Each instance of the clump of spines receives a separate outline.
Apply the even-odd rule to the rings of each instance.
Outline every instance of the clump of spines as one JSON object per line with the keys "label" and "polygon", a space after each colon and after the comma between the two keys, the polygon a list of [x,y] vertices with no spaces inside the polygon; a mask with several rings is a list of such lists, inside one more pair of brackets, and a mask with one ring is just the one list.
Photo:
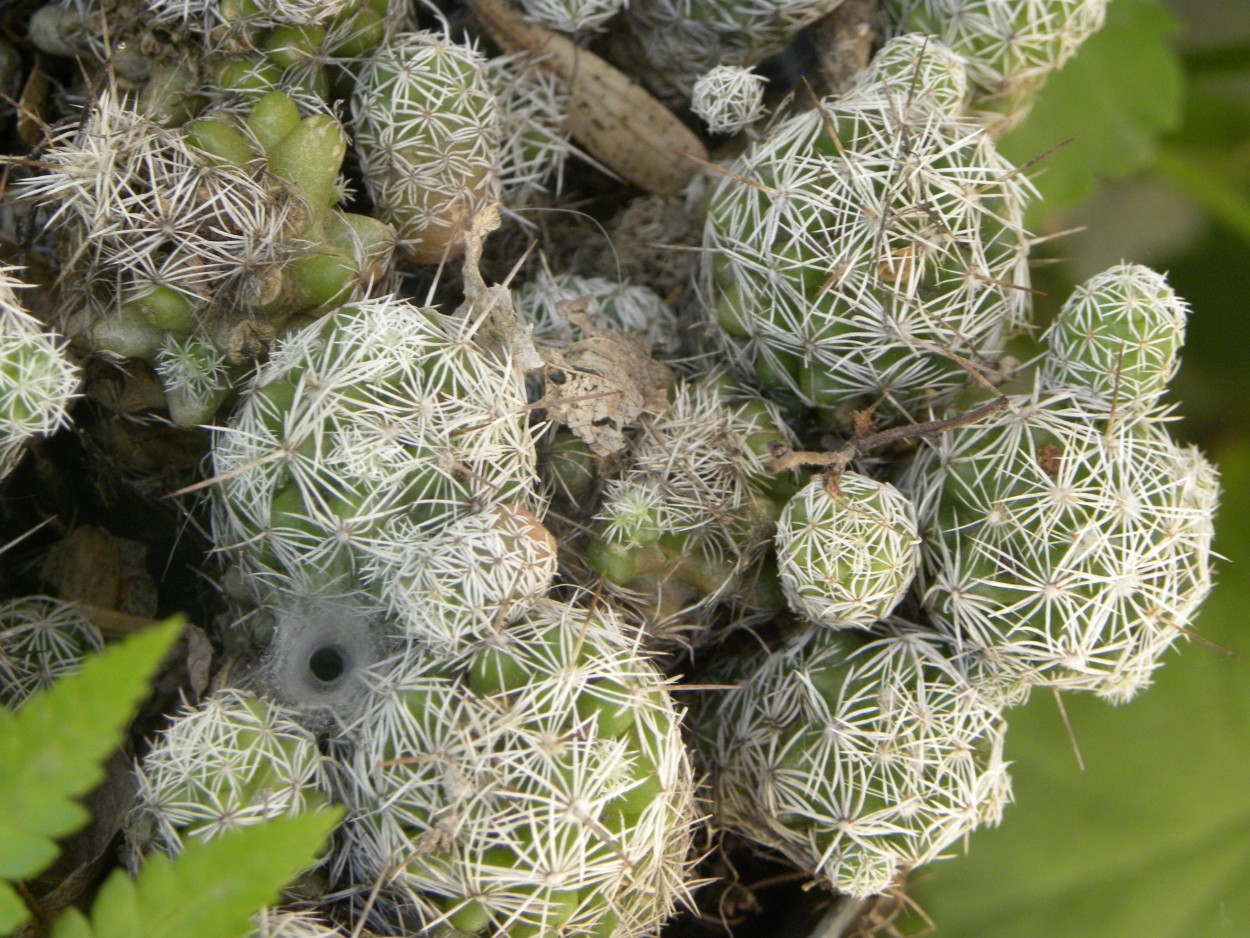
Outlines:
{"label": "clump of spines", "polygon": [[615,615],[600,603],[594,612],[544,600],[522,619],[455,662],[417,657],[406,662],[355,731],[349,797],[355,809],[347,825],[347,860],[358,883],[388,874],[379,902],[384,911],[430,930],[444,923],[468,935],[513,936],[552,934],[626,937],[653,934],[684,895],[694,813],[692,773],[679,728],[681,716],[657,670],[643,658]]}
{"label": "clump of spines", "polygon": [[0,269],[0,478],[4,477],[19,461],[26,442],[36,435],[47,435],[68,424],[68,406],[80,384],[80,371],[69,359],[63,346],[21,305],[15,292],[22,284],[10,277],[10,271]]}
{"label": "clump of spines", "polygon": [[513,306],[521,320],[531,326],[534,340],[544,345],[565,346],[585,337],[584,332],[568,319],[567,310],[571,307],[582,313],[594,328],[628,333],[652,344],[653,351],[671,349],[678,344],[678,328],[676,316],[664,300],[648,287],[619,282],[602,277],[591,277],[565,272],[553,274],[543,270],[533,279],[513,291]]}
{"label": "clump of spines", "polygon": [[869,628],[892,612],[910,588],[919,558],[919,540],[915,510],[908,498],[891,485],[849,470],[835,477],[818,476],[788,501],[778,521],[776,543],[780,582],[792,609],[811,622],[835,628]]}
{"label": "clump of spines", "polygon": [[1121,264],[1100,273],[1076,288],[1043,338],[1050,353],[1043,359],[1038,380],[1047,387],[1081,389],[1103,407],[1121,413],[1148,413],[1155,410],[1179,364],[1179,352],[1184,340],[1188,308],[1160,274],[1141,265]]}
{"label": "clump of spines", "polygon": [[401,249],[417,263],[439,263],[462,252],[474,216],[500,198],[500,130],[497,101],[489,79],[487,61],[479,52],[431,31],[402,34],[376,50],[360,72],[352,105],[355,140],[365,184],[379,218],[395,226]]}
{"label": "clump of spines", "polygon": [[794,400],[837,413],[861,404],[885,403],[885,412],[913,414],[967,381],[969,370],[993,370],[1006,336],[1026,326],[1029,313],[1027,239],[1021,223],[1029,189],[986,134],[923,104],[908,109],[896,83],[865,85],[780,122],[733,163],[717,183],[709,202],[697,285],[721,345],[732,361],[770,388]]}
{"label": "clump of spines", "polygon": [[0,704],[15,710],[37,692],[49,686],[61,676],[76,672],[88,655],[103,649],[103,639],[97,628],[73,605],[49,597],[35,596],[10,600],[0,604]]}
{"label": "clump of spines", "polygon": [[575,34],[584,34],[598,31],[619,12],[627,6],[626,0],[522,0],[521,5],[528,19],[560,32]]}
{"label": "clump of spines", "polygon": [[773,848],[825,884],[855,897],[870,896],[886,890],[898,875],[938,858],[979,825],[997,823],[1011,794],[1003,754],[1005,723],[995,702],[982,696],[959,662],[957,644],[899,620],[880,623],[875,634],[816,628],[772,653],[747,656],[735,666],[736,688],[712,699],[696,716],[696,743],[712,778],[715,820],[720,825]]}

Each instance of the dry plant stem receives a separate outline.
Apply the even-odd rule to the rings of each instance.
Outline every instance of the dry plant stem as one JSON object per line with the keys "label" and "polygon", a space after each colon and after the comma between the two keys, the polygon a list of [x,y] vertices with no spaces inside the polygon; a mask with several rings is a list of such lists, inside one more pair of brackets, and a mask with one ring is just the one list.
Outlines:
{"label": "dry plant stem", "polygon": [[828,93],[845,91],[870,61],[873,45],[879,34],[880,8],[879,0],[844,0],[839,6],[816,22],[814,28],[819,60],[819,69]]}
{"label": "dry plant stem", "polygon": [[695,161],[709,158],[703,143],[663,105],[623,73],[564,36],[524,20],[520,11],[508,6],[505,0],[468,0],[471,11],[493,39],[506,53],[531,53],[537,57],[537,64],[557,77],[569,90],[567,129],[590,156],[629,183],[659,195],[677,195],[693,177],[699,167]]}
{"label": "dry plant stem", "polygon": [[916,424],[904,425],[877,432],[855,437],[835,452],[821,452],[790,450],[782,443],[776,442],[770,447],[773,458],[771,470],[777,474],[803,466],[828,467],[831,471],[830,476],[835,479],[848,464],[874,450],[902,440],[920,437],[934,437],[949,429],[974,424],[992,414],[1005,409],[1010,405],[1010,399],[1003,395],[962,415]]}

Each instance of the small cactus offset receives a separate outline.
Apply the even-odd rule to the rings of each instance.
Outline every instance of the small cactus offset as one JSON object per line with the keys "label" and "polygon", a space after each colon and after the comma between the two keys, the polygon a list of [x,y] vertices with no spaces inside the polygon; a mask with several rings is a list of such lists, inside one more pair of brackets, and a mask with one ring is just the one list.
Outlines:
{"label": "small cactus offset", "polygon": [[188,838],[210,839],[236,828],[260,823],[268,818],[315,810],[329,803],[329,762],[319,753],[316,738],[295,719],[295,714],[245,691],[223,688],[195,707],[182,710],[139,764],[139,801],[127,822],[127,833],[133,847],[141,853],[154,849],[171,854],[179,854]]}
{"label": "small cactus offset", "polygon": [[417,263],[440,263],[461,253],[474,216],[499,199],[501,131],[497,101],[489,78],[487,61],[478,51],[431,32],[404,33],[375,51],[362,70],[352,102],[353,126],[365,184],[379,217],[395,226],[402,251]]}
{"label": "small cactus offset", "polygon": [[776,538],[780,583],[793,610],[812,622],[836,628],[869,628],[892,612],[910,588],[919,559],[919,540],[915,510],[909,499],[893,486],[854,472],[844,472],[837,477],[816,477],[787,503],[779,519]]}
{"label": "small cactus offset", "polygon": [[28,440],[36,435],[48,435],[69,422],[67,407],[80,383],[79,370],[67,357],[64,349],[20,303],[14,290],[23,286],[10,276],[10,271],[0,270],[0,480],[15,467]]}
{"label": "small cactus offset", "polygon": [[103,648],[103,639],[99,631],[75,606],[47,597],[21,598],[0,603],[0,705],[16,710],[35,693],[49,686],[61,676],[78,670],[87,656]]}
{"label": "small cactus offset", "polygon": [[348,858],[357,882],[387,876],[379,903],[384,917],[431,934],[448,925],[460,934],[490,936],[562,935],[637,938],[654,933],[683,897],[694,815],[692,772],[679,730],[680,715],[656,669],[641,657],[617,617],[601,604],[594,612],[546,600],[495,638],[482,642],[456,664],[429,659],[406,662],[373,709],[356,727],[347,798],[357,806],[347,824]]}
{"label": "small cactus offset", "polygon": [[1002,750],[1006,725],[996,704],[982,695],[960,663],[953,643],[922,628],[890,619],[872,636],[843,630],[815,629],[782,648],[739,665],[739,685],[696,716],[696,735],[703,760],[712,774],[715,819],[727,828],[776,849],[824,883],[853,896],[870,896],[886,890],[898,875],[938,858],[979,825],[997,823],[1012,791]]}
{"label": "small cactus offset", "polygon": [[[905,92],[892,80],[868,84],[779,123],[735,161],[717,183],[709,202],[699,277],[700,292],[722,348],[738,366],[775,391],[805,404],[841,413],[853,405],[885,402],[889,411],[911,414],[968,380],[968,369],[993,370],[1004,338],[1026,326],[1029,311],[1027,247],[1021,216],[1030,190],[985,134],[926,105],[907,109]],[[906,156],[900,155],[899,139],[907,139]]]}
{"label": "small cactus offset", "polygon": [[1163,275],[1140,265],[1120,264],[1099,274],[1077,287],[1043,337],[1051,353],[1043,360],[1038,380],[1047,387],[1078,389],[1087,393],[1110,413],[1150,413],[1158,408],[1160,399],[1179,364],[1179,353],[1184,340],[1188,307],[1173,291]]}

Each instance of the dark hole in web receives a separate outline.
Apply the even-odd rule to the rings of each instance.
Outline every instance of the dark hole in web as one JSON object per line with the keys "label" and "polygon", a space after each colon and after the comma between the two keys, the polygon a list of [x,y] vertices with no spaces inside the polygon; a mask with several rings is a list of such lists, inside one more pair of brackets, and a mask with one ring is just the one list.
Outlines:
{"label": "dark hole in web", "polygon": [[346,663],[343,651],[337,646],[332,645],[319,648],[313,652],[309,659],[309,668],[313,676],[323,683],[334,683],[342,677],[346,667]]}

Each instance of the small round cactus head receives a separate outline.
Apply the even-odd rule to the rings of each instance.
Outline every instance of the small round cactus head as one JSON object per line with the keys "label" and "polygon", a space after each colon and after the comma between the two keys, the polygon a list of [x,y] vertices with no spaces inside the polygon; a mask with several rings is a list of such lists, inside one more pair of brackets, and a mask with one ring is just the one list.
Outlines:
{"label": "small round cactus head", "polygon": [[860,85],[875,85],[891,94],[895,100],[908,107],[916,106],[931,109],[955,118],[964,112],[969,96],[967,67],[964,59],[935,37],[920,33],[904,33],[888,41],[874,56],[869,66],[857,80]]}
{"label": "small round cactus head", "polygon": [[0,478],[7,474],[19,460],[26,441],[35,435],[47,435],[68,423],[67,405],[76,393],[80,380],[79,370],[67,358],[62,347],[20,304],[14,291],[20,284],[9,276],[9,271],[0,269]]}
{"label": "small round cactus head", "polygon": [[1005,672],[1004,687],[1050,686],[1091,691],[1118,703],[1145,687],[1162,654],[1186,629],[1211,584],[1211,522],[1219,492],[1213,468],[1193,450],[1175,444],[1161,421],[1138,415],[1110,415],[1078,393],[1014,398],[1012,408],[977,425],[948,430],[934,447],[922,451],[899,484],[917,504],[921,524],[924,604],[935,624]]}
{"label": "small round cactus head", "polygon": [[527,53],[494,57],[487,62],[486,77],[497,99],[500,146],[500,195],[506,209],[516,209],[549,199],[553,191],[558,194],[562,186],[564,165],[573,148],[567,126],[569,92],[552,73],[541,66],[541,60]]}
{"label": "small round cactus head", "polygon": [[103,640],[98,630],[72,605],[47,597],[27,597],[0,603],[0,705],[16,710],[33,694],[51,685],[58,677],[77,671],[87,655],[102,649]]}
{"label": "small round cactus head", "polygon": [[730,65],[719,65],[700,75],[693,86],[691,110],[703,120],[711,133],[726,134],[736,133],[759,119],[764,114],[763,101],[766,79],[750,68]]}
{"label": "small round cactus head", "polygon": [[883,892],[897,875],[938,858],[979,825],[997,823],[1011,792],[1002,750],[1006,726],[999,709],[979,693],[956,659],[952,641],[915,626],[891,619],[881,624],[876,637],[848,630],[814,629],[780,650],[746,664],[739,686],[695,716],[700,753],[712,774],[715,822],[783,853],[792,862],[835,889],[859,898]]}
{"label": "small round cactus head", "polygon": [[474,216],[500,197],[500,132],[497,101],[489,80],[486,60],[478,51],[431,32],[405,33],[377,49],[360,74],[352,104],[356,145],[364,180],[378,217],[396,227],[401,249],[417,263],[439,263],[462,252]]}
{"label": "small round cactus head", "polygon": [[[1027,239],[1021,223],[1029,187],[997,152],[990,137],[931,108],[901,106],[899,89],[889,83],[865,85],[780,122],[736,160],[716,184],[708,205],[698,282],[703,305],[717,327],[714,335],[735,365],[789,399],[837,413],[866,404],[883,403],[885,412],[913,414],[968,380],[968,369],[995,365],[1004,337],[1024,327],[1029,317]],[[907,139],[906,155],[900,155],[899,139]]]}
{"label": "small round cactus head", "polygon": [[313,578],[325,592],[364,588],[379,598],[411,550],[455,520],[495,505],[530,505],[536,481],[534,441],[528,426],[524,382],[518,370],[473,345],[471,324],[390,296],[347,306],[279,342],[230,422],[215,438],[214,463],[218,478],[214,533],[219,546],[234,552],[243,568],[283,590],[293,577]]}
{"label": "small round cactus head", "polygon": [[1108,0],[887,0],[883,5],[892,34],[918,33],[933,36],[965,59],[975,95],[974,106],[987,111],[983,116],[996,134],[1003,133],[1027,114],[1033,97],[1051,72],[1061,67],[1087,38],[1103,26]]}
{"label": "small round cactus head", "polygon": [[1039,379],[1048,387],[1084,391],[1103,407],[1121,413],[1145,413],[1155,410],[1179,364],[1179,348],[1183,345],[1188,307],[1167,284],[1164,276],[1139,265],[1121,264],[1102,272],[1077,287],[1043,337],[1051,352],[1043,360]]}
{"label": "small round cactus head", "polygon": [[329,803],[327,764],[312,733],[296,722],[293,713],[248,692],[222,688],[195,707],[184,707],[138,765],[139,801],[127,821],[127,832],[133,846],[142,854],[154,848],[176,856],[187,838],[208,840],[228,830],[260,823],[266,819],[315,810]]}
{"label": "small round cactus head", "polygon": [[848,470],[836,478],[819,476],[789,500],[778,521],[776,542],[781,584],[792,609],[811,622],[836,628],[869,628],[892,612],[910,587],[919,558],[919,541],[915,510],[908,498],[891,485]]}
{"label": "small round cactus head", "polygon": [[602,602],[592,611],[543,600],[520,621],[481,644],[455,664],[430,658],[408,660],[358,728],[351,768],[353,814],[346,827],[347,861],[358,883],[387,876],[379,904],[394,904],[393,915],[424,931],[446,923],[462,934],[512,938],[553,934],[633,938],[654,934],[684,895],[694,814],[692,774],[679,728],[681,716],[656,668],[637,654],[636,643]]}

